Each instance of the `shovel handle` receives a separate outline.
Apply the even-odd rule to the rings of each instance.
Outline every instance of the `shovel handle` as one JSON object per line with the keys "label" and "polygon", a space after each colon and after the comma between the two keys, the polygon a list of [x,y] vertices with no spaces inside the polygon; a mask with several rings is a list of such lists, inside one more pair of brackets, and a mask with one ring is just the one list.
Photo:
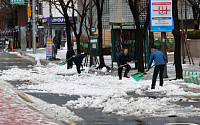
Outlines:
{"label": "shovel handle", "polygon": [[124,66],[128,65],[130,63],[126,63],[128,64],[121,65],[118,67],[113,68],[113,70],[117,69]]}
{"label": "shovel handle", "polygon": [[73,58],[73,56],[71,57],[67,60],[64,62],[67,62]]}

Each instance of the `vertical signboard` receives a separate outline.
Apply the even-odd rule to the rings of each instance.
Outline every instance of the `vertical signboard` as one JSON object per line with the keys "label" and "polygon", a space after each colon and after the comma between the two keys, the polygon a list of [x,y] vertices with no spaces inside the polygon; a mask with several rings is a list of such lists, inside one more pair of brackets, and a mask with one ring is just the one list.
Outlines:
{"label": "vertical signboard", "polygon": [[150,10],[151,14],[151,32],[172,32],[173,28],[174,28],[173,24],[172,7],[172,0],[151,0],[151,9],[150,7],[151,11]]}
{"label": "vertical signboard", "polygon": [[10,4],[24,4],[25,2],[25,0],[10,0]]}
{"label": "vertical signboard", "polygon": [[52,40],[51,36],[47,36],[46,43],[46,57],[47,59],[51,59],[52,57]]}
{"label": "vertical signboard", "polygon": [[21,49],[22,51],[26,51],[26,27],[20,27],[21,33]]}

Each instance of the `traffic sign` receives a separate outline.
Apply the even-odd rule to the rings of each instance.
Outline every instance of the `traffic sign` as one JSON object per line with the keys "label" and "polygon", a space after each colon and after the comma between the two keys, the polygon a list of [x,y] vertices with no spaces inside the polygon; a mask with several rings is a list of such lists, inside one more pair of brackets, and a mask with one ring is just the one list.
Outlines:
{"label": "traffic sign", "polygon": [[10,4],[24,4],[25,2],[25,0],[10,0]]}
{"label": "traffic sign", "polygon": [[92,27],[94,28],[91,28],[91,32],[94,33],[96,32],[96,28]]}

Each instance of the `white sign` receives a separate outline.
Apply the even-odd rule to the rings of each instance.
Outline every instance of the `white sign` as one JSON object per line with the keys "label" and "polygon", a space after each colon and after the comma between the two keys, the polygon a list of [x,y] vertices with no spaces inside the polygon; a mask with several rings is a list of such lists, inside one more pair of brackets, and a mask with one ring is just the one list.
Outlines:
{"label": "white sign", "polygon": [[173,27],[173,23],[172,10],[172,0],[151,0],[151,28],[153,32],[168,32],[172,31]]}

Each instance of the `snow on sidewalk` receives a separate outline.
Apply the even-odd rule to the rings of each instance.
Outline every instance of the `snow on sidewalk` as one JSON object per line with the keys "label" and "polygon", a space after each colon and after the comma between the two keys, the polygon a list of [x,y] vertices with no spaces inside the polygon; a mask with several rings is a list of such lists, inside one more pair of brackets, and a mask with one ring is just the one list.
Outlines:
{"label": "snow on sidewalk", "polygon": [[[182,85],[186,84],[183,80],[169,81],[165,81],[164,87],[156,87],[156,90],[150,90],[151,80],[144,80],[137,82],[132,79],[127,79],[125,78],[119,82],[118,77],[114,77],[109,75],[103,76],[94,74],[82,73],[82,75],[77,75],[75,66],[73,69],[67,70],[65,66],[59,66],[55,64],[50,64],[45,67],[36,67],[32,69],[26,70],[24,69],[14,68],[2,72],[2,76],[0,78],[4,80],[19,81],[25,82],[24,84],[18,87],[18,89],[26,90],[28,92],[36,92],[52,93],[72,95],[77,95],[82,96],[77,100],[73,101],[69,101],[65,106],[78,109],[83,108],[98,108],[107,113],[112,113],[120,115],[124,115],[146,117],[150,116],[153,117],[163,117],[172,115],[176,115],[181,117],[196,116],[200,116],[200,109],[192,106],[186,108],[174,103],[183,98],[184,95],[195,96],[200,96],[200,93],[196,93],[184,91]],[[138,95],[143,96],[147,93],[152,93],[159,94],[163,93],[167,95],[165,96],[167,97],[154,99],[146,97],[131,97],[126,93],[132,92]],[[192,88],[200,88],[200,86],[191,84]],[[190,87],[190,84],[187,85]]]}
{"label": "snow on sidewalk", "polygon": [[24,124],[33,124],[37,125],[46,124],[55,125],[55,123],[54,123],[49,120],[45,118],[40,114],[28,108],[24,105],[19,102],[15,99],[4,92],[1,91],[0,94],[0,124],[13,124],[17,125]]}

